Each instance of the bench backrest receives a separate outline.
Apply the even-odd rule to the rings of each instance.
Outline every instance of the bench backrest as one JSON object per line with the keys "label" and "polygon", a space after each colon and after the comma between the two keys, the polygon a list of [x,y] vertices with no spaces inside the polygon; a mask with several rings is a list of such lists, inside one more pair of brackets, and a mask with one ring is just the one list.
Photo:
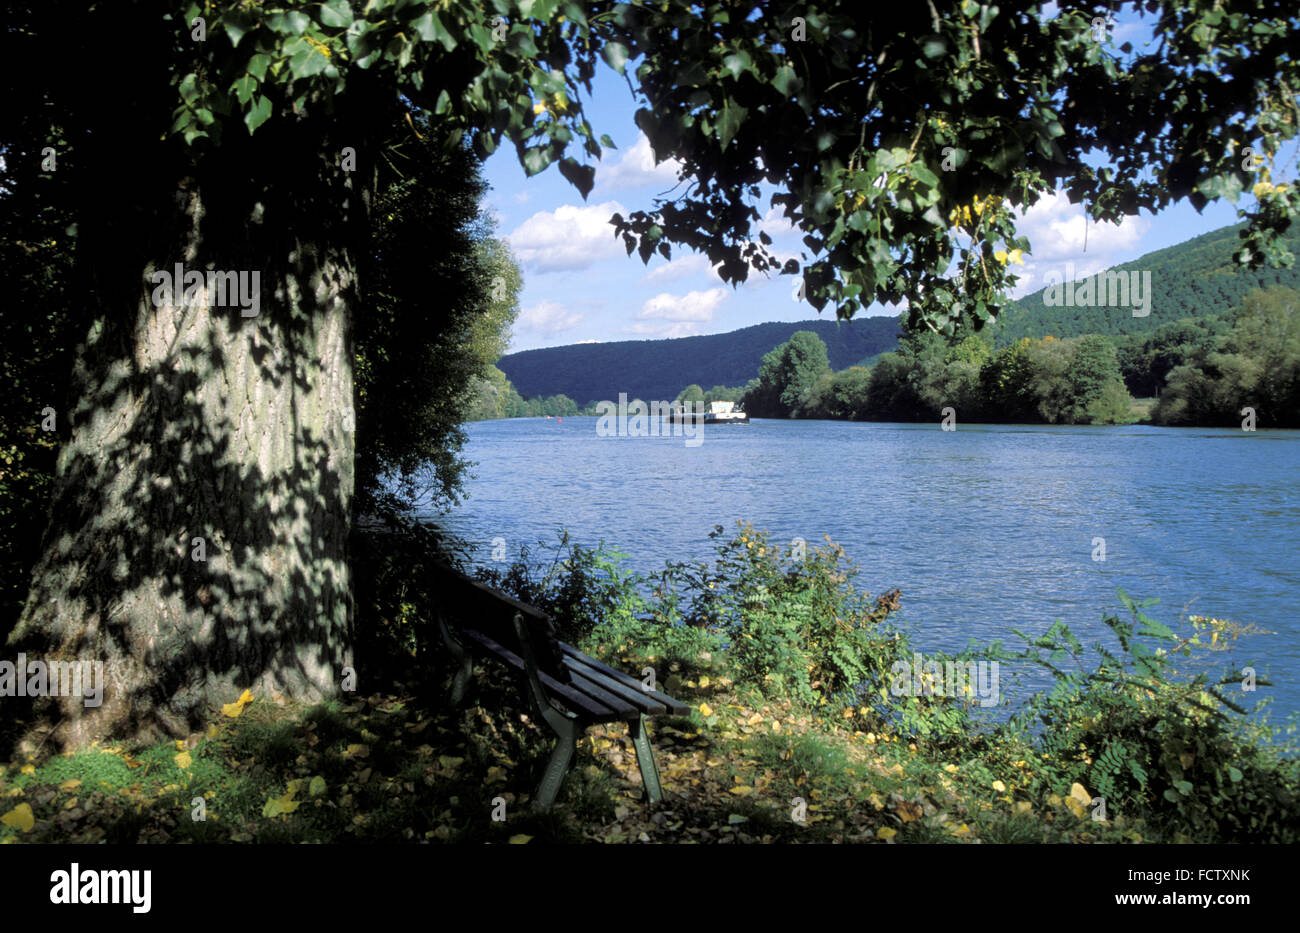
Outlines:
{"label": "bench backrest", "polygon": [[447,565],[436,564],[436,593],[449,625],[475,629],[524,658],[514,624],[516,614],[521,616],[528,633],[531,648],[540,670],[566,684],[571,682],[570,673],[564,662],[552,619],[545,613],[462,573]]}

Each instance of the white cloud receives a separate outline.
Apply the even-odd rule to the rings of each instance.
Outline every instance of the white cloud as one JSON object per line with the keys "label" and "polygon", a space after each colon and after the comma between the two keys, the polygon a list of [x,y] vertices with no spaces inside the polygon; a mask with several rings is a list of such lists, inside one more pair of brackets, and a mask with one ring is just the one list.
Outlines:
{"label": "white cloud", "polygon": [[775,238],[798,233],[797,229],[791,221],[784,216],[785,206],[773,206],[766,211],[758,227],[759,230]]}
{"label": "white cloud", "polygon": [[516,322],[518,328],[542,335],[551,335],[571,329],[581,321],[584,316],[579,312],[573,311],[560,303],[548,300],[544,300],[535,304],[522,308]]}
{"label": "white cloud", "polygon": [[1017,218],[1017,229],[1020,234],[1028,237],[1034,249],[1033,258],[1038,261],[1071,259],[1077,263],[1095,254],[1129,252],[1137,248],[1150,227],[1150,218],[1128,216],[1121,225],[1088,221],[1086,233],[1087,254],[1084,252],[1085,240],[1084,208],[1082,204],[1071,204],[1064,193],[1058,192],[1043,198]]}
{"label": "white cloud", "polygon": [[665,283],[675,281],[691,275],[710,275],[714,279],[721,282],[716,266],[711,265],[707,256],[700,253],[690,253],[659,265],[649,271],[644,277],[645,282]]}
{"label": "white cloud", "polygon": [[602,191],[614,191],[653,185],[666,189],[677,185],[679,161],[670,159],[656,164],[650,143],[644,133],[639,133],[636,143],[628,150],[624,152],[619,160],[607,165],[597,165],[596,188]]}
{"label": "white cloud", "polygon": [[694,335],[700,332],[702,325],[712,322],[714,310],[727,295],[727,289],[715,288],[707,291],[692,291],[680,297],[663,292],[646,301],[636,316],[636,322],[625,329],[629,333],[658,338],[670,338]]}
{"label": "white cloud", "polygon": [[1151,222],[1147,217],[1126,217],[1122,225],[1087,221],[1085,253],[1085,217],[1083,204],[1071,204],[1066,193],[1056,192],[1043,198],[1016,218],[1018,232],[1029,239],[1034,252],[1024,255],[1025,268],[1014,269],[1020,280],[1011,293],[1011,298],[1018,298],[1044,287],[1048,273],[1066,274],[1066,262],[1073,264],[1073,277],[1085,277],[1133,258],[1141,249],[1141,241],[1150,230]]}
{"label": "white cloud", "polygon": [[521,264],[535,271],[546,272],[585,269],[604,258],[625,255],[625,249],[608,221],[612,215],[625,210],[617,201],[607,201],[601,204],[585,206],[563,205],[553,212],[545,211],[532,215],[506,237]]}

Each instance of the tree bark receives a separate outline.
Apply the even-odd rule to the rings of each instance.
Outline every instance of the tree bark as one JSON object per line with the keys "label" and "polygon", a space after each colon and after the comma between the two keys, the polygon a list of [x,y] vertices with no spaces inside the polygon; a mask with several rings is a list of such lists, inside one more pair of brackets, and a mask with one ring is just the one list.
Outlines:
{"label": "tree bark", "polygon": [[[61,451],[50,523],[25,610],[11,636],[9,657],[104,662],[103,704],[88,708],[81,696],[37,700],[22,745],[66,748],[109,737],[136,742],[186,734],[243,691],[313,702],[337,693],[349,658],[351,611],[348,555],[354,446],[351,320],[357,300],[356,255],[369,196],[361,174],[340,169],[342,144],[364,152],[362,135],[341,140],[339,113],[328,123],[278,116],[250,138],[232,139],[196,163],[170,142],[127,146],[104,126],[84,134],[75,153],[84,166],[86,205],[77,254],[93,319],[74,374],[69,438]],[[207,290],[189,303],[156,293],[155,272],[174,273],[177,262],[187,271],[258,273],[260,308],[218,303]]]}

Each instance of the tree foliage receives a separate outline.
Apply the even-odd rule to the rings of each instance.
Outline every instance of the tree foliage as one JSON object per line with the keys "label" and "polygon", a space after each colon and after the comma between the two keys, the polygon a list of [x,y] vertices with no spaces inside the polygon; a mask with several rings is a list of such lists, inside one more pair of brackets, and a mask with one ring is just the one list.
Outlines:
{"label": "tree foliage", "polygon": [[475,389],[504,350],[517,309],[523,278],[505,243],[492,235],[491,221],[479,208],[486,189],[476,158],[463,146],[444,152],[429,135],[402,121],[388,147],[376,205],[373,244],[358,268],[369,302],[356,324],[357,463],[358,489],[356,508],[363,512],[382,507],[408,507],[418,500],[455,501],[464,466],[458,455],[465,438],[459,426],[467,418]]}
{"label": "tree foliage", "polygon": [[[1291,263],[1293,255],[1277,237],[1300,207],[1296,186],[1258,186],[1256,153],[1268,158],[1296,134],[1300,72],[1288,51],[1297,15],[1285,5],[1232,2],[1213,6],[1145,0],[1157,41],[1140,51],[1099,40],[1088,8],[1048,15],[1039,1],[1000,6],[965,0],[881,7],[834,3],[641,2],[609,5],[541,0],[479,4],[425,0],[334,1],[307,7],[196,2],[161,18],[171,23],[171,132],[200,156],[219,152],[224,137],[386,88],[432,114],[438,138],[451,145],[467,134],[482,155],[509,138],[529,175],[553,163],[585,196],[594,184],[594,167],[568,154],[572,143],[593,159],[610,145],[584,118],[582,100],[600,59],[626,76],[641,99],[636,118],[658,158],[682,158],[688,192],[613,221],[629,252],[670,254],[672,242],[706,252],[728,282],[744,281],[750,270],[802,272],[809,300],[819,309],[830,303],[845,317],[872,301],[908,304],[910,321],[948,331],[993,320],[1016,278],[1004,256],[1032,245],[1016,232],[1014,213],[1060,187],[1098,219],[1117,220],[1186,199],[1199,209],[1211,200],[1257,193],[1237,261]],[[812,259],[779,261],[756,228],[764,189],[802,233]],[[196,43],[190,31],[201,16],[207,37]]]}

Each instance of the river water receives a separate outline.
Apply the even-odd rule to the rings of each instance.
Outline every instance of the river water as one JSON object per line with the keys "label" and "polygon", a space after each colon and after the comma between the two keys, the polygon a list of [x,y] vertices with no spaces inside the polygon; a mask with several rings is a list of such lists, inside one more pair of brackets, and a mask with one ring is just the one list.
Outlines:
{"label": "river water", "polygon": [[[998,639],[1015,648],[1014,628],[1033,636],[1061,618],[1087,643],[1103,633],[1102,614],[1122,612],[1115,590],[1161,601],[1147,612],[1177,630],[1188,613],[1225,618],[1271,631],[1239,643],[1215,662],[1255,666],[1276,683],[1244,700],[1272,695],[1274,720],[1300,711],[1300,625],[1296,611],[1300,577],[1300,432],[1120,427],[961,425],[949,432],[936,425],[757,420],[746,426],[705,426],[699,438],[598,436],[596,418],[518,419],[470,424],[465,455],[474,465],[463,504],[433,518],[468,542],[473,560],[490,562],[494,539],[504,539],[512,558],[520,545],[553,544],[562,526],[584,545],[608,544],[628,554],[631,570],[654,571],[667,561],[710,557],[709,530],[744,518],[781,540],[838,541],[859,568],[858,586],[874,594],[899,587],[903,609],[896,617],[919,650],[953,650]],[[1031,675],[1025,689],[1045,683]]]}

